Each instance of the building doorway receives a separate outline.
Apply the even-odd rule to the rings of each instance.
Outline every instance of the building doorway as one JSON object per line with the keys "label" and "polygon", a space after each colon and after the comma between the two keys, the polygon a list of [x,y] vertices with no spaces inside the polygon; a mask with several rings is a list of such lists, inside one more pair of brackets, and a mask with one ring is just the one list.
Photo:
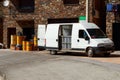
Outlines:
{"label": "building doorway", "polygon": [[26,36],[26,40],[28,41],[32,39],[33,39],[34,33],[34,28],[23,28],[23,35]]}
{"label": "building doorway", "polygon": [[24,34],[22,35],[26,37],[26,41],[28,41],[32,39],[35,32],[34,31],[34,20],[20,20],[18,21],[17,21],[19,25],[20,29],[20,32]]}
{"label": "building doorway", "polygon": [[106,33],[106,9],[105,0],[93,0],[92,5],[92,21],[96,24]]}
{"label": "building doorway", "polygon": [[113,34],[113,38],[112,38],[115,45],[115,50],[120,50],[120,23],[113,23],[113,30],[112,28],[113,32],[112,30]]}
{"label": "building doorway", "polygon": [[3,43],[3,19],[0,19],[0,43]]}
{"label": "building doorway", "polygon": [[16,35],[16,28],[8,28],[7,31],[8,32],[7,35],[7,47],[10,48],[11,36],[12,35]]}

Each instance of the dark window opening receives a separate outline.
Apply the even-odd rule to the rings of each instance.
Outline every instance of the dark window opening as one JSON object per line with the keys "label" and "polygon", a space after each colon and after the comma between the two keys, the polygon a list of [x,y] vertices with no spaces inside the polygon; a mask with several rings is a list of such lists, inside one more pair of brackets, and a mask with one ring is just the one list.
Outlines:
{"label": "dark window opening", "polygon": [[24,40],[29,41],[32,39],[33,39],[34,33],[34,28],[23,28],[23,35],[26,36],[26,39]]}
{"label": "dark window opening", "polygon": [[83,38],[83,33],[85,32],[83,30],[79,30],[79,38]]}
{"label": "dark window opening", "polygon": [[19,5],[18,9],[19,7],[19,12],[34,12],[34,8],[35,4],[34,6],[34,0],[19,0]]}
{"label": "dark window opening", "polygon": [[11,38],[11,35],[16,35],[16,28],[8,28],[7,31],[8,32],[7,35],[7,47],[10,48],[11,39],[10,41]]}
{"label": "dark window opening", "polygon": [[84,38],[88,37],[87,33],[83,30],[79,30],[79,38]]}
{"label": "dark window opening", "polygon": [[101,38],[99,39],[103,38],[107,38],[107,36],[103,33],[104,32],[99,29],[87,29],[87,30],[91,37],[91,38],[95,39],[93,38]]}
{"label": "dark window opening", "polygon": [[79,0],[63,0],[63,3],[67,5],[68,5],[71,4],[69,5],[74,4],[72,5],[76,4],[79,4]]}

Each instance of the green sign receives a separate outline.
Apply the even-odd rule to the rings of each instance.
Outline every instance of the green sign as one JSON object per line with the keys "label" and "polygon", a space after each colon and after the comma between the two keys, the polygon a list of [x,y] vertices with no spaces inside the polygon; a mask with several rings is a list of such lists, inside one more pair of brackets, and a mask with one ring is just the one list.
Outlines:
{"label": "green sign", "polygon": [[86,16],[81,16],[80,15],[79,20],[86,20]]}

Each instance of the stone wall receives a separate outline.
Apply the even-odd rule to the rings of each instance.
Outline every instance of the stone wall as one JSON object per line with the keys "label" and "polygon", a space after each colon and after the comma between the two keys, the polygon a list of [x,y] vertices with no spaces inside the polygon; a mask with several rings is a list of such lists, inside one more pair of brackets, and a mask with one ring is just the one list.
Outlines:
{"label": "stone wall", "polygon": [[[112,31],[113,23],[116,23],[114,22],[119,23],[120,23],[120,13],[117,13],[115,17],[115,15],[114,12],[107,12],[106,15],[106,30],[108,37],[112,39]],[[113,3],[113,0],[108,0],[108,4],[109,3],[117,4],[120,4],[120,1],[119,0],[115,0],[115,2]],[[116,20],[115,21],[115,19],[116,19]]]}
{"label": "stone wall", "polygon": [[[38,24],[46,24],[48,23],[48,19],[66,18],[76,18],[82,15],[82,16],[84,15],[85,17],[86,13],[86,3],[85,1],[87,0],[79,0],[79,4],[73,5],[65,5],[63,4],[63,0],[34,0],[35,2],[35,8],[34,12],[30,13],[22,13],[18,11],[18,0],[9,0],[11,1],[9,6],[7,7],[2,7],[3,13],[4,13],[2,18],[1,18],[3,22],[4,23],[0,25],[4,27],[0,29],[1,31],[3,28],[3,37],[4,35],[3,40],[5,42],[3,42],[6,46],[7,48],[8,42],[8,38],[6,37],[8,37],[7,33],[8,35],[7,29],[10,28],[16,28],[16,33],[23,30],[22,29],[23,26],[20,25],[19,22],[20,21],[24,23],[26,21],[34,21],[34,26],[32,26],[35,30],[35,34],[37,34],[37,30]],[[107,12],[106,15],[106,32],[108,36],[108,37],[112,39],[112,25],[115,21],[115,18],[114,13],[110,12]],[[93,5],[93,0],[89,0],[89,22],[93,22],[93,11],[92,13]],[[117,14],[116,18],[118,23],[120,23],[120,14]],[[120,3],[120,1],[118,0],[116,0],[116,3]],[[106,0],[111,3],[113,1],[111,0]]]}
{"label": "stone wall", "polygon": [[0,38],[0,43],[4,42],[3,41],[3,23],[2,25],[3,21],[0,17],[0,35],[1,33]]}
{"label": "stone wall", "polygon": [[85,15],[86,10],[85,9],[86,5],[84,4],[86,3],[85,0],[80,0],[79,4],[73,5],[65,5],[63,4],[63,0],[34,0],[35,2],[35,9],[33,13],[20,13],[17,8],[18,1],[16,0],[11,0],[9,7],[4,7],[3,10],[4,14],[3,23],[3,37],[4,35],[3,41],[5,42],[3,42],[6,46],[7,48],[8,42],[7,35],[8,31],[7,33],[7,28],[10,28],[15,27],[16,29],[16,34],[19,31],[21,31],[22,26],[19,25],[18,21],[23,21],[24,24],[24,21],[30,20],[32,21],[33,19],[34,23],[35,33],[36,35],[37,31],[38,24],[47,24],[47,20],[51,18],[53,19],[60,18],[73,18],[77,17],[76,18],[82,15],[82,16]]}

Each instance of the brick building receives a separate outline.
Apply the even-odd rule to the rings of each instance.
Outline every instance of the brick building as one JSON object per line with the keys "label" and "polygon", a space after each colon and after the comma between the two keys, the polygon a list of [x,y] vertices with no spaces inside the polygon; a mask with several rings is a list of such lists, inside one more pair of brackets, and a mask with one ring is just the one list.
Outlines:
{"label": "brick building", "polygon": [[[26,35],[29,40],[32,36],[33,35],[37,35],[37,30],[38,24],[58,23],[67,22],[71,23],[72,22],[78,22],[78,17],[81,16],[85,16],[86,14],[86,0],[9,0],[10,2],[11,3],[7,6],[2,6],[1,4],[0,10],[1,14],[0,15],[0,35],[1,33],[0,42],[3,43],[8,49],[10,45],[10,35],[12,34],[16,34],[19,32],[20,32],[24,35]],[[104,0],[88,0],[88,19],[90,22],[94,22],[98,25],[99,25],[101,29],[105,32],[107,32],[107,34],[111,39],[112,37],[112,23],[114,22],[114,18],[113,13],[107,13],[107,16],[106,14],[106,1]],[[4,1],[5,0],[0,0],[0,3],[3,3]],[[107,25],[106,27],[106,23],[107,21]],[[106,18],[107,17],[107,20]]]}

